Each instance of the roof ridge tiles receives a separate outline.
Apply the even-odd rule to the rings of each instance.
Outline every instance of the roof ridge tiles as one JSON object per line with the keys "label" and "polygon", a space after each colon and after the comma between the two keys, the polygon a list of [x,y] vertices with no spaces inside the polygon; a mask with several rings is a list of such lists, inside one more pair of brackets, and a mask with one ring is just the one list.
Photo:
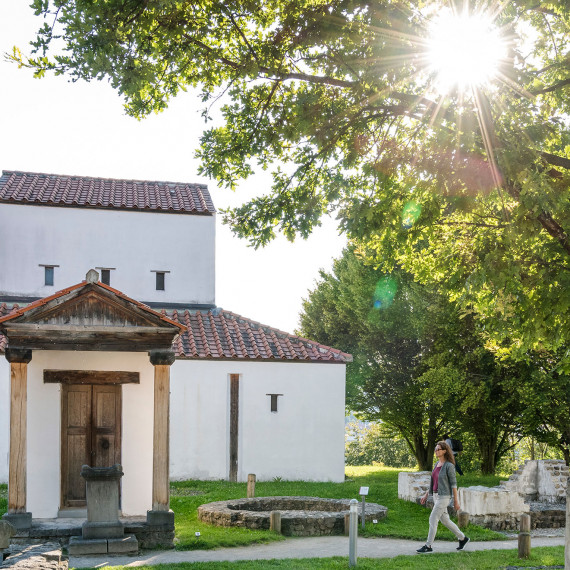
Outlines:
{"label": "roof ridge tiles", "polygon": [[107,178],[84,176],[63,175],[3,170],[0,179],[0,200],[12,203],[104,208],[112,208],[143,211],[152,210],[159,212],[214,215],[216,211],[206,186],[202,184],[161,181],[150,181],[122,178]]}

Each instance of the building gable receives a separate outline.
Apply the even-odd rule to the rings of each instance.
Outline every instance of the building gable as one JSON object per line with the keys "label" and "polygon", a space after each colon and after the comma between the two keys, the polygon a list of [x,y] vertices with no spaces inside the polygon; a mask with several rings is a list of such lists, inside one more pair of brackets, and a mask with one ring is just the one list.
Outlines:
{"label": "building gable", "polygon": [[175,337],[183,331],[184,327],[110,287],[97,282],[98,274],[91,270],[88,274],[88,280],[63,290],[51,296],[40,300],[0,318],[0,330],[8,337],[8,347],[50,350],[93,350],[142,351],[169,349]]}

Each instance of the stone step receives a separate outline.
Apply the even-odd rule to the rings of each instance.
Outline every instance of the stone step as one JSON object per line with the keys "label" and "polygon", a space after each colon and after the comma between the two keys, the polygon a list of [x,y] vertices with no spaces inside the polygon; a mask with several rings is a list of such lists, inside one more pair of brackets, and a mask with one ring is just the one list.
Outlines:
{"label": "stone step", "polygon": [[69,543],[68,550],[70,555],[78,556],[82,555],[105,554],[125,554],[138,552],[139,547],[138,542],[135,536],[131,534],[120,538],[108,538],[86,539],[79,537],[71,537]]}
{"label": "stone step", "polygon": [[63,556],[59,544],[53,543],[44,543],[46,544],[26,545],[12,545],[6,550],[7,558],[2,562],[0,562],[0,567],[5,568],[11,568],[15,570],[66,570],[68,567],[67,558]]}

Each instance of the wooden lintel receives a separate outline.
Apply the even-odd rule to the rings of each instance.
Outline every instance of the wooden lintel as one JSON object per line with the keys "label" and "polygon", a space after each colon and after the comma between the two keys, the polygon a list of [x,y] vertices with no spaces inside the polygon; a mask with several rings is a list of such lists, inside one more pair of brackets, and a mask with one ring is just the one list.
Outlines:
{"label": "wooden lintel", "polygon": [[44,370],[44,383],[81,384],[117,384],[140,383],[140,377],[139,372],[117,371],[95,371],[73,370]]}

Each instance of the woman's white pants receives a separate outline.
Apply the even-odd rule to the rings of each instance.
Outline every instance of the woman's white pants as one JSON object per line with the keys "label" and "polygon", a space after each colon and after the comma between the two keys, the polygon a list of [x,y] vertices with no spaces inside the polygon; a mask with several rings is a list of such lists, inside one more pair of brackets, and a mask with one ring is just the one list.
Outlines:
{"label": "woman's white pants", "polygon": [[429,530],[428,537],[426,542],[427,546],[431,547],[435,538],[439,521],[450,530],[454,533],[458,540],[462,540],[466,537],[464,534],[450,518],[447,509],[449,503],[451,498],[449,495],[439,495],[434,492],[434,505],[429,518]]}

